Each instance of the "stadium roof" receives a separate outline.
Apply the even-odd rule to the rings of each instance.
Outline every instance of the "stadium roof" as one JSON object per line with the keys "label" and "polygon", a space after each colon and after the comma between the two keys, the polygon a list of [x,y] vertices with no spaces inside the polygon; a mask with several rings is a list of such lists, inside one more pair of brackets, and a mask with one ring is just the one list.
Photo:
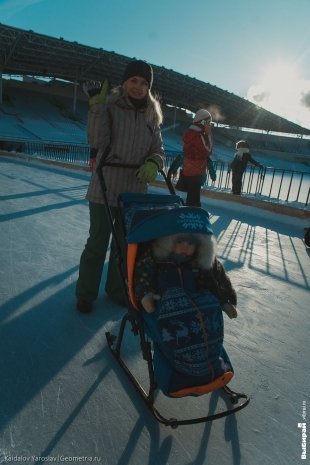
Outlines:
{"label": "stadium roof", "polygon": [[[107,77],[112,85],[119,84],[124,68],[132,58],[120,55],[116,53],[71,42],[16,28],[0,24],[0,70],[2,74],[23,75],[57,78],[72,82],[81,82],[87,80],[102,80]],[[163,103],[186,109],[193,112],[202,107],[210,108],[215,121],[231,126],[241,127],[296,134],[310,134],[310,130],[300,126],[268,111],[234,94],[207,83],[159,66],[152,65],[154,70],[154,89],[160,96]]]}

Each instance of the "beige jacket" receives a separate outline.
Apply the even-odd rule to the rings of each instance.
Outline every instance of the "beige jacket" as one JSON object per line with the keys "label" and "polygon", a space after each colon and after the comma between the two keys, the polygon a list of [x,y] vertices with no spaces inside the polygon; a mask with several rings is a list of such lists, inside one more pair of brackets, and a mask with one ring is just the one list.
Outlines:
{"label": "beige jacket", "polygon": [[106,163],[128,164],[136,166],[135,168],[112,167],[104,166],[102,170],[107,188],[108,204],[116,207],[119,194],[124,192],[137,193],[147,192],[147,184],[138,181],[135,174],[137,167],[144,163],[148,159],[153,159],[161,169],[164,161],[164,149],[159,124],[160,118],[156,101],[150,100],[147,107],[142,109],[136,109],[124,93],[121,87],[99,110],[96,120],[96,126],[92,135],[92,147],[98,149],[95,168],[87,193],[87,199],[92,202],[104,204],[102,191],[96,169],[104,155]]}

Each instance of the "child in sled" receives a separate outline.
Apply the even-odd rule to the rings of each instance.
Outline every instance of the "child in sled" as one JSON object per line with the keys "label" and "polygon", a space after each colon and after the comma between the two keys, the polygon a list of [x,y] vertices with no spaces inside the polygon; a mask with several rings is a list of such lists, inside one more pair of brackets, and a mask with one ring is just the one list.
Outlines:
{"label": "child in sled", "polygon": [[[170,268],[183,271],[190,271],[191,277],[195,282],[189,283],[189,287],[202,292],[206,289],[215,294],[218,298],[225,312],[231,318],[237,318],[237,313],[236,306],[237,300],[236,293],[229,278],[226,273],[224,267],[215,255],[215,240],[213,236],[194,233],[178,234],[167,236],[154,240],[149,248],[137,261],[135,271],[135,293],[137,301],[140,302],[145,311],[151,313],[155,311],[155,301],[160,299],[158,286],[156,282],[159,278],[158,274]],[[186,280],[183,284],[186,290],[187,285]],[[168,280],[167,285],[172,278],[171,276]]]}
{"label": "child in sled", "polygon": [[158,341],[162,351],[169,360],[177,372],[192,376],[202,377],[210,383],[227,371],[233,371],[228,357],[223,346],[224,330],[223,311],[231,318],[237,318],[237,296],[231,282],[222,265],[216,256],[216,242],[213,234],[187,233],[180,233],[156,239],[142,252],[141,256],[137,258],[134,279],[134,287],[136,300],[149,316],[155,320],[158,333]]}

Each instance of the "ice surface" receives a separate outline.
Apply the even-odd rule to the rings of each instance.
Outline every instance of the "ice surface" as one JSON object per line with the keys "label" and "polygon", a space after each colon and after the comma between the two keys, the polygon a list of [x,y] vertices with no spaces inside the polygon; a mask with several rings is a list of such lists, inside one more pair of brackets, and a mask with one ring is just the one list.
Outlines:
{"label": "ice surface", "polygon": [[[103,286],[93,314],[80,316],[75,309],[74,293],[80,255],[87,237],[89,224],[87,203],[84,198],[89,178],[87,173],[53,167],[37,162],[26,162],[0,157],[1,221],[1,249],[0,374],[0,463],[95,463],[95,457],[104,465],[206,465],[293,465],[307,462],[301,460],[302,433],[298,425],[309,402],[309,286],[310,272],[309,257],[302,241],[304,221],[268,213],[236,204],[206,200],[205,207],[210,211],[212,224],[219,241],[219,257],[224,263],[238,293],[239,317],[234,322],[225,317],[225,345],[235,368],[235,376],[230,386],[251,396],[251,405],[235,415],[206,424],[180,427],[174,430],[157,424],[108,351],[104,332],[116,330],[125,310],[110,303],[104,296]],[[222,404],[220,396],[216,393],[196,399],[173,400],[159,397],[160,406],[174,413],[206,414]],[[138,342],[130,332],[126,338],[128,362],[142,379],[146,379],[146,368],[140,355]]]}

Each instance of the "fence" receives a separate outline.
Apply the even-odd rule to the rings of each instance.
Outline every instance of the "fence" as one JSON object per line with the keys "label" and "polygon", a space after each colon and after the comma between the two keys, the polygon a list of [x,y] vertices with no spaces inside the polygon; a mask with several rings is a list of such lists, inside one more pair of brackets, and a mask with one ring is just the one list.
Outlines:
{"label": "fence", "polygon": [[[258,169],[257,167],[249,166],[243,175],[242,193],[251,196],[258,197],[263,200],[298,204],[295,206],[304,207],[308,207],[310,194],[310,173],[292,170],[277,168],[270,168]],[[28,141],[23,141],[23,152],[27,154],[41,158],[65,162],[73,165],[88,166],[90,148],[88,145],[80,144],[68,144],[52,142]],[[225,192],[231,192],[231,175],[229,171],[227,162],[217,161],[215,163],[217,178],[215,182],[212,182],[208,173],[203,188]],[[169,168],[173,159],[179,154],[176,152],[166,152],[165,171]]]}
{"label": "fence", "polygon": [[[260,169],[250,165],[247,168],[243,176],[242,189],[242,193],[251,196],[259,197],[260,199],[280,202],[293,203],[308,207],[310,194],[310,173],[300,171],[277,168],[272,167]],[[203,188],[208,189],[231,192],[231,174],[229,171],[229,164],[226,162],[218,161],[213,163],[215,164],[217,177],[215,182],[212,182],[208,173]],[[167,153],[166,170],[171,164],[177,154],[171,152]]]}

